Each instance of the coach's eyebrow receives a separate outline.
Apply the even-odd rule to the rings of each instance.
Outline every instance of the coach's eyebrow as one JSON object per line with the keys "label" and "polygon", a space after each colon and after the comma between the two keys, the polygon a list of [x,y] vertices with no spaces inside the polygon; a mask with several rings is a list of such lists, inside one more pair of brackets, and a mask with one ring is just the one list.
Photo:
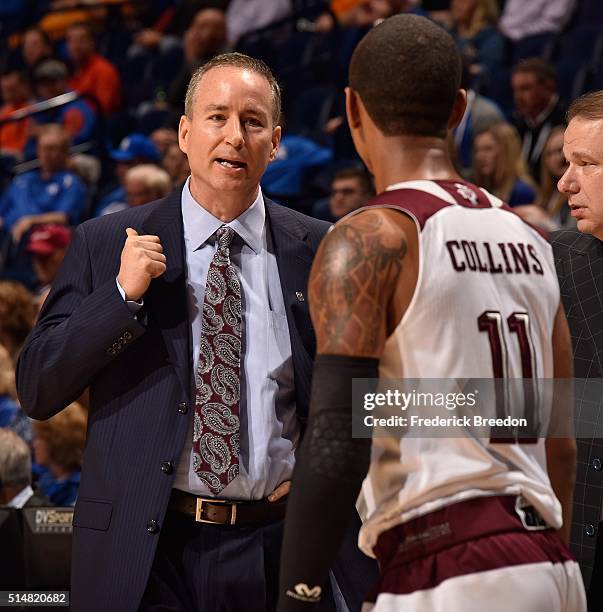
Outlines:
{"label": "coach's eyebrow", "polygon": [[209,104],[204,108],[204,112],[213,111],[223,111],[228,110],[228,106],[224,105]]}

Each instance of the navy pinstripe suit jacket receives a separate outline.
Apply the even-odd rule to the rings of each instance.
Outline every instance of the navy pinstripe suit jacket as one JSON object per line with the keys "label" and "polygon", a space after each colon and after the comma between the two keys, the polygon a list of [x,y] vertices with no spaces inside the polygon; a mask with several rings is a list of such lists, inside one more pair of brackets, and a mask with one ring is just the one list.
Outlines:
{"label": "navy pinstripe suit jacket", "polygon": [[[175,476],[161,471],[161,462],[177,463],[193,413],[194,390],[186,297],[181,195],[179,189],[163,200],[83,223],[78,227],[57,279],[20,356],[17,373],[19,395],[24,409],[32,418],[45,419],[55,414],[90,386],[89,425],[80,490],[75,510],[72,567],[72,609],[84,612],[135,612],[144,591],[159,538],[146,530],[150,519],[162,524]],[[302,425],[307,417],[315,342],[306,301],[299,301],[295,292],[305,292],[312,259],[328,225],[266,200],[266,209],[273,237],[289,327],[295,379],[297,412]],[[167,272],[153,281],[145,296],[146,326],[135,320],[115,286],[127,227],[134,227],[139,233],[159,235],[167,260]],[[343,575],[338,575],[345,596],[355,609],[376,573],[373,564],[356,549],[354,530],[350,530]]]}
{"label": "navy pinstripe suit jacket", "polygon": [[[551,238],[562,299],[566,313],[573,345],[575,378],[588,380],[590,391],[576,393],[576,416],[586,424],[595,420],[601,423],[603,412],[603,243],[595,237],[573,230],[563,230],[552,234]],[[571,548],[580,564],[585,584],[588,589],[593,568],[603,496],[603,439],[593,435],[588,438],[577,438],[578,457],[571,532]]]}

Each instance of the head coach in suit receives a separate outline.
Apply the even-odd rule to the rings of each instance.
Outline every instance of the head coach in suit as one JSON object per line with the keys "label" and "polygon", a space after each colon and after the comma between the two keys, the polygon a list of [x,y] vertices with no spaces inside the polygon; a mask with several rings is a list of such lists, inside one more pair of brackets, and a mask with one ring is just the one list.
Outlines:
{"label": "head coach in suit", "polygon": [[562,298],[567,315],[574,350],[574,369],[576,378],[586,380],[587,388],[582,384],[576,386],[578,417],[588,424],[580,429],[592,431],[591,438],[584,438],[584,432],[577,431],[578,458],[571,538],[572,549],[579,561],[588,591],[589,609],[599,610],[603,604],[603,533],[602,512],[603,490],[603,440],[598,432],[603,423],[599,422],[599,427],[592,428],[592,419],[601,419],[603,404],[603,116],[603,90],[584,95],[573,102],[568,111],[568,125],[564,137],[564,153],[569,165],[558,184],[559,190],[567,194],[572,216],[577,219],[577,231],[565,230],[554,233],[552,239]]}
{"label": "head coach in suit", "polygon": [[[284,508],[297,446],[307,415],[315,341],[304,296],[311,263],[327,225],[263,199],[258,181],[280,146],[280,89],[266,64],[237,53],[214,57],[192,76],[179,129],[180,146],[189,158],[191,176],[184,186],[163,200],[80,224],[37,324],[22,350],[17,377],[22,407],[35,419],[53,416],[90,385],[89,427],[80,489],[73,522],[72,604],[75,611],[181,610],[266,612],[275,608]],[[354,521],[350,521],[350,540],[333,570],[333,593],[326,609],[357,609],[375,573],[373,565],[356,550]]]}

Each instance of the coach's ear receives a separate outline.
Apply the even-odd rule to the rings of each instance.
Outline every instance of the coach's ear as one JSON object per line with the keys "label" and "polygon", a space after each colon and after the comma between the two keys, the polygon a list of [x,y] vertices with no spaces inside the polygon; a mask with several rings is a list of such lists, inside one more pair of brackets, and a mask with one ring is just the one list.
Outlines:
{"label": "coach's ear", "polygon": [[458,89],[455,100],[451,114],[448,123],[448,129],[453,129],[459,125],[464,115],[467,105],[467,92],[463,89]]}

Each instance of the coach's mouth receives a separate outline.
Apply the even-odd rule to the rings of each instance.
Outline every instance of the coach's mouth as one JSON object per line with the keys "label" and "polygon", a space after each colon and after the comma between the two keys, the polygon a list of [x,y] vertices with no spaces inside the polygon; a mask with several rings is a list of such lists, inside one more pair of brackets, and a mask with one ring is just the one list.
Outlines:
{"label": "coach's mouth", "polygon": [[241,170],[247,168],[247,164],[243,161],[238,159],[230,158],[220,157],[215,159],[216,163],[217,163],[224,168],[236,170]]}

